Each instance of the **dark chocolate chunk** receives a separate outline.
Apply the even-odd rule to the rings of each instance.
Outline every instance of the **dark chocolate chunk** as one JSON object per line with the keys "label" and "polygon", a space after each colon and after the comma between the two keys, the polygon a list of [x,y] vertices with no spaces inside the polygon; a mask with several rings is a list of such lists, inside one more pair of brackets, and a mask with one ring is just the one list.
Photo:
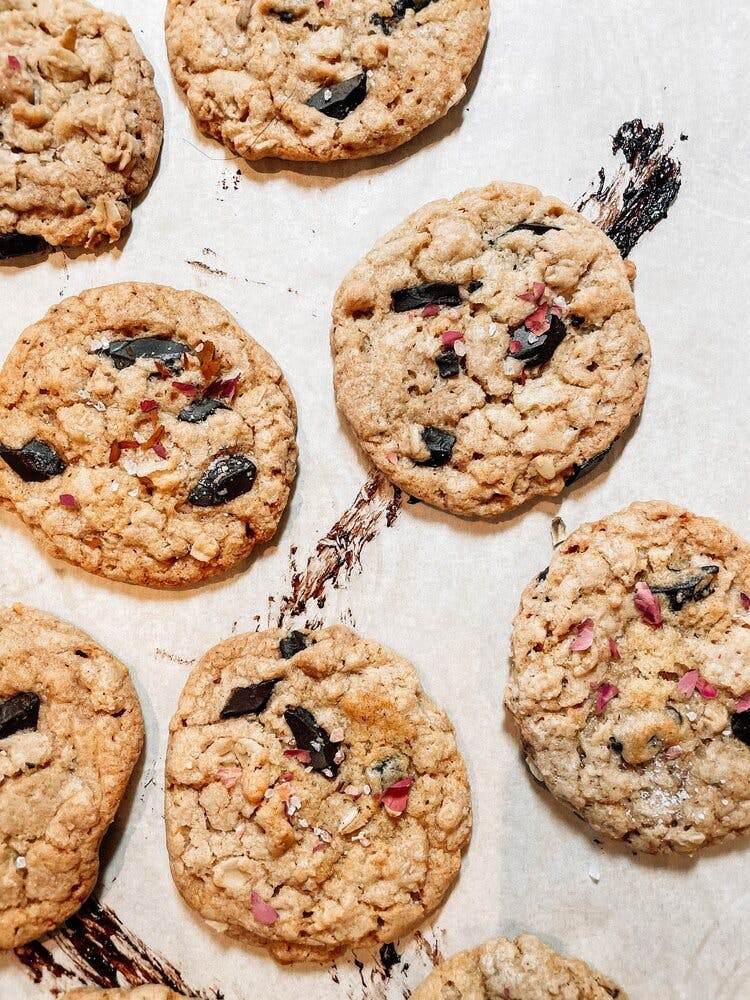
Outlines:
{"label": "dark chocolate chunk", "polygon": [[0,700],[0,739],[4,739],[19,732],[27,730],[35,730],[37,726],[40,704],[40,699],[36,694],[29,692],[23,692]]}
{"label": "dark chocolate chunk", "polygon": [[550,313],[550,326],[546,333],[536,335],[524,325],[513,330],[510,335],[510,340],[519,342],[521,346],[515,350],[509,350],[509,356],[513,358],[524,362],[525,367],[531,367],[544,364],[550,360],[556,349],[565,337],[566,331],[565,325],[559,317]]}
{"label": "dark chocolate chunk", "polygon": [[229,410],[232,408],[220,400],[213,398],[202,398],[193,401],[181,410],[178,414],[178,420],[191,423],[199,423],[204,421],[218,410],[222,409]]}
{"label": "dark chocolate chunk", "polygon": [[430,457],[427,461],[415,463],[427,467],[442,467],[450,461],[456,440],[455,435],[435,427],[427,426],[422,433],[422,438],[426,448],[430,453]]}
{"label": "dark chocolate chunk", "polygon": [[280,10],[272,10],[268,12],[284,23],[290,24],[296,19],[294,13],[290,11]]}
{"label": "dark chocolate chunk", "polygon": [[413,496],[408,496],[407,499],[407,504],[412,505],[416,505],[422,502],[420,499]]}
{"label": "dark chocolate chunk", "polygon": [[609,749],[616,753],[621,754],[623,750],[623,744],[613,736],[609,739],[608,745]]}
{"label": "dark chocolate chunk", "polygon": [[252,460],[247,456],[239,454],[219,455],[212,460],[202,477],[189,493],[188,500],[193,505],[204,508],[219,506],[249,492],[252,488],[256,478],[257,470]]}
{"label": "dark chocolate chunk", "polygon": [[0,261],[40,253],[51,248],[42,237],[15,232],[0,233]]}
{"label": "dark chocolate chunk", "polygon": [[190,348],[183,343],[167,338],[146,336],[137,338],[114,340],[110,342],[108,347],[96,352],[109,357],[118,371],[133,365],[138,358],[154,359],[162,363],[173,375],[182,371],[182,361],[183,355],[191,353]]}
{"label": "dark chocolate chunk", "polygon": [[472,294],[484,286],[482,280],[472,280],[467,286],[467,290],[469,294]]}
{"label": "dark chocolate chunk", "polygon": [[590,472],[600,463],[601,463],[611,449],[611,445],[599,453],[579,464],[574,464],[570,473],[565,477],[564,482],[566,486],[570,485],[586,475]]}
{"label": "dark chocolate chunk", "polygon": [[315,771],[327,772],[326,777],[335,777],[338,773],[338,766],[334,759],[339,749],[340,744],[331,742],[328,732],[322,727],[318,725],[313,714],[303,707],[296,707],[285,710],[284,717],[292,733],[297,748],[308,751],[311,756],[310,765]]}
{"label": "dark chocolate chunk", "polygon": [[540,572],[537,576],[537,582],[543,582],[547,578],[549,571],[550,567],[548,566]]}
{"label": "dark chocolate chunk", "polygon": [[461,301],[459,286],[453,283],[437,282],[395,289],[391,292],[392,310],[396,312],[404,312],[430,305],[458,306]]}
{"label": "dark chocolate chunk", "polygon": [[367,76],[365,72],[361,72],[353,77],[335,84],[324,86],[307,99],[306,104],[312,108],[331,118],[342,120],[346,117],[363,102],[367,94]]}
{"label": "dark chocolate chunk", "polygon": [[730,723],[732,732],[735,737],[750,747],[750,710],[743,712],[737,712],[733,713],[730,719]]}
{"label": "dark chocolate chunk", "polygon": [[392,6],[392,11],[390,15],[381,15],[376,13],[371,16],[371,23],[375,25],[381,29],[385,35],[390,35],[391,33],[404,18],[408,10],[413,10],[416,14],[429,4],[433,0],[396,0]]}
{"label": "dark chocolate chunk", "polygon": [[440,378],[448,378],[459,374],[461,369],[459,357],[453,348],[448,348],[437,355],[436,360],[439,372]]}
{"label": "dark chocolate chunk", "polygon": [[10,467],[14,472],[27,482],[44,482],[62,473],[67,467],[55,449],[45,442],[37,439],[32,439],[19,449],[13,449],[0,445],[0,456]]}
{"label": "dark chocolate chunk", "polygon": [[517,231],[527,231],[540,236],[550,231],[561,231],[561,227],[547,224],[528,222],[524,222],[513,226],[501,234],[501,237]]}
{"label": "dark chocolate chunk", "polygon": [[719,567],[715,565],[706,565],[687,575],[683,574],[672,583],[664,584],[649,584],[652,593],[666,595],[671,611],[676,612],[682,609],[686,603],[701,601],[712,593],[714,588],[714,578],[719,571]]}
{"label": "dark chocolate chunk", "polygon": [[284,659],[290,659],[308,646],[308,637],[303,633],[295,630],[289,633],[289,635],[282,638],[279,644],[279,648],[281,655]]}
{"label": "dark chocolate chunk", "polygon": [[571,325],[575,328],[579,328],[583,325],[584,321],[584,317],[577,314],[570,314],[569,317]]}
{"label": "dark chocolate chunk", "polygon": [[392,968],[401,963],[401,958],[396,949],[394,943],[389,942],[382,945],[379,950],[380,959],[386,976],[390,976]]}
{"label": "dark chocolate chunk", "polygon": [[257,715],[265,709],[272,695],[275,686],[281,678],[277,678],[259,682],[245,687],[234,688],[221,711],[219,716],[223,719],[245,716],[251,714]]}

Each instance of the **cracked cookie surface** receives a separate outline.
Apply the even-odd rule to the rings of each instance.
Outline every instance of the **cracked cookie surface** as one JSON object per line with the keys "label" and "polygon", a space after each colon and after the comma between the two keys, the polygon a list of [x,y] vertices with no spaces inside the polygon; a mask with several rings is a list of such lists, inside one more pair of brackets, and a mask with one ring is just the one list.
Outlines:
{"label": "cracked cookie surface", "polygon": [[41,250],[44,244],[93,247],[103,241],[116,241],[130,220],[132,200],[145,190],[153,173],[161,145],[163,125],[161,104],[153,84],[153,71],[123,18],[99,10],[82,0],[4,0],[0,4],[0,258]]}
{"label": "cracked cookie surface", "polygon": [[383,474],[411,495],[459,515],[494,517],[532,497],[554,495],[593,467],[642,408],[650,364],[649,339],[636,314],[626,265],[613,243],[579,213],[527,186],[497,183],[422,207],[382,240],[346,277],[334,298],[332,338],[336,399],[365,451]]}
{"label": "cracked cookie surface", "polygon": [[578,959],[569,959],[555,952],[531,935],[523,935],[514,940],[500,938],[459,954],[443,962],[412,995],[413,1000],[519,1000],[628,1000],[626,994],[614,983]]}
{"label": "cracked cookie surface", "polygon": [[489,17],[488,0],[281,0],[168,0],[166,23],[167,43],[172,70],[201,129],[249,161],[272,155],[292,160],[333,160],[383,153],[403,143],[440,118],[465,95],[465,80],[481,52]]}
{"label": "cracked cookie surface", "polygon": [[143,744],[143,723],[138,699],[126,667],[80,630],[49,615],[18,605],[0,611],[0,948],[15,948],[53,929],[77,911],[94,888],[98,872],[99,843],[113,819]]}
{"label": "cracked cookie surface", "polygon": [[250,944],[265,946],[278,961],[325,961],[350,946],[370,946],[393,940],[414,927],[439,905],[458,873],[472,823],[468,779],[449,719],[422,692],[414,666],[379,644],[363,640],[340,625],[307,633],[273,630],[231,638],[208,651],[190,676],[171,724],[166,769],[167,840],[173,876],[181,895],[214,927]]}
{"label": "cracked cookie surface", "polygon": [[106,989],[102,990],[91,988],[76,989],[65,994],[64,1000],[182,1000],[183,995],[176,993],[165,986],[157,985],[147,985],[131,989]]}
{"label": "cracked cookie surface", "polygon": [[47,553],[112,579],[154,586],[175,586],[199,581],[233,567],[274,534],[284,511],[296,470],[296,408],[278,365],[215,300],[197,293],[148,284],[127,283],[88,290],[53,307],[42,320],[24,331],[0,373],[0,502],[20,515]]}
{"label": "cracked cookie surface", "polygon": [[505,702],[516,720],[529,765],[535,776],[597,831],[648,852],[688,852],[748,831],[750,820],[750,545],[718,522],[661,502],[644,502],[576,530],[557,547],[548,570],[525,589],[514,623],[511,672]]}

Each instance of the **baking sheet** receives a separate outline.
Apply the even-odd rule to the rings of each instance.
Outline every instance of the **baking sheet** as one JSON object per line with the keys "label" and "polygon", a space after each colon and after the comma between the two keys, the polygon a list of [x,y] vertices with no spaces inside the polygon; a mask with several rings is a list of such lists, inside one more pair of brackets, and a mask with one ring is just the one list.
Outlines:
{"label": "baking sheet", "polygon": [[[500,705],[508,664],[510,625],[522,586],[550,560],[550,519],[560,513],[569,529],[640,499],[663,498],[719,518],[750,538],[749,353],[745,297],[750,255],[750,186],[747,121],[750,14],[743,1],[667,4],[653,0],[495,0],[487,49],[463,105],[406,147],[382,158],[345,165],[290,166],[275,160],[247,167],[197,133],[169,73],[162,31],[163,2],[101,0],[101,6],[128,16],[154,69],[165,108],[166,138],[158,173],[120,250],[55,255],[31,267],[0,267],[0,351],[4,357],[22,329],[59,298],[105,282],[145,280],[201,290],[218,298],[282,365],[299,404],[301,471],[281,535],[243,570],[216,584],[170,595],[109,583],[41,556],[16,518],[0,514],[0,600],[28,602],[78,624],[130,666],[143,703],[148,732],[146,750],[126,805],[105,845],[105,865],[95,898],[78,921],[24,956],[0,956],[0,999],[46,998],[80,982],[170,980],[210,1000],[404,998],[440,958],[499,934],[536,933],[554,947],[585,959],[617,979],[634,1000],[741,1000],[750,996],[747,841],[689,858],[658,860],[595,842],[591,832],[539,790],[524,768]],[[616,129],[635,118],[665,127],[664,140],[682,164],[682,188],[669,214],[634,249],[638,309],[652,339],[654,364],[643,417],[593,476],[558,500],[535,503],[493,525],[467,523],[421,506],[400,506],[388,487],[375,480],[334,409],[328,337],[330,302],[341,278],[384,232],[425,201],[496,179],[527,181],[574,204],[624,166],[611,150]],[[190,665],[207,647],[234,632],[273,624],[283,621],[343,621],[413,660],[430,695],[451,713],[471,776],[476,825],[458,884],[433,922],[398,946],[404,961],[387,978],[371,955],[342,959],[332,968],[285,968],[214,933],[180,901],[170,881],[162,828],[163,759],[169,719]]]}

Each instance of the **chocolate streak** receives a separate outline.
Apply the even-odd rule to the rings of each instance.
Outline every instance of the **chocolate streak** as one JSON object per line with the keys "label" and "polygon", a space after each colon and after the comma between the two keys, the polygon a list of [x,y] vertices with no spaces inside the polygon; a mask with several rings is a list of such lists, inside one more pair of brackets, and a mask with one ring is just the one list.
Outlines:
{"label": "chocolate streak", "polygon": [[92,985],[104,988],[133,987],[148,984],[162,984],[178,993],[201,1000],[223,1000],[224,994],[217,990],[196,991],[189,987],[176,967],[142,941],[124,926],[114,912],[91,896],[80,910],[57,931],[42,942],[37,941],[15,949],[15,953],[35,983],[49,985],[49,980],[62,981],[65,989],[80,985]]}
{"label": "chocolate streak", "polygon": [[598,183],[582,198],[577,207],[584,216],[604,230],[617,246],[623,257],[627,257],[644,234],[654,228],[658,222],[665,218],[681,187],[681,166],[679,161],[671,155],[673,147],[664,147],[664,126],[660,123],[652,128],[644,125],[641,119],[636,118],[621,125],[614,137],[612,146],[613,154],[623,153],[625,161],[607,184],[605,169],[600,169]]}

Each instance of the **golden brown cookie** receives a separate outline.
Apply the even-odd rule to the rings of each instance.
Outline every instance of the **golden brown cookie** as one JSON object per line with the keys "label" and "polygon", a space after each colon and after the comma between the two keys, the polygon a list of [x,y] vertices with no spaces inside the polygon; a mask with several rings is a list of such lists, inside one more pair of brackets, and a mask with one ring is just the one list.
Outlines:
{"label": "golden brown cookie", "polygon": [[289,389],[277,364],[216,301],[197,293],[148,284],[127,283],[90,290],[60,303],[21,335],[0,373],[0,502],[18,513],[47,552],[103,576],[132,583],[166,587],[198,582],[234,567],[275,532],[286,505],[296,469],[296,409]]}
{"label": "golden brown cookie", "polygon": [[414,666],[381,645],[363,640],[340,625],[307,633],[275,630],[233,637],[210,650],[191,673],[171,724],[166,771],[167,841],[173,877],[182,896],[216,929],[269,950],[278,961],[327,961],[346,948],[389,942],[415,927],[440,904],[458,873],[472,820],[467,774],[448,717],[423,694]]}
{"label": "golden brown cookie", "polygon": [[165,986],[157,985],[146,985],[131,989],[110,989],[102,990],[87,987],[74,990],[65,994],[64,1000],[182,1000],[183,995],[174,992]]}

